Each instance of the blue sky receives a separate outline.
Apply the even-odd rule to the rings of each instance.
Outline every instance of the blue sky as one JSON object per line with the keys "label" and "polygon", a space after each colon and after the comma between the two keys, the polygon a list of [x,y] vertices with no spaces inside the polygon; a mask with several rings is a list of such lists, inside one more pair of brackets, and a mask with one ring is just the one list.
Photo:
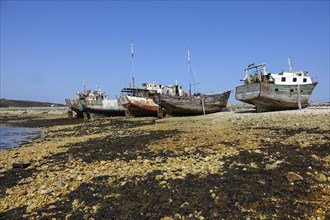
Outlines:
{"label": "blue sky", "polygon": [[[240,79],[244,77],[243,69],[250,63],[267,63],[268,71],[275,73],[288,68],[287,57],[291,57],[294,70],[307,70],[312,77],[318,77],[319,82],[310,100],[317,102],[329,101],[330,94],[329,87],[329,1],[312,1],[129,1],[1,1],[1,98],[64,103],[65,98],[75,98],[75,92],[83,90],[83,80],[86,80],[87,89],[94,89],[98,86],[112,98],[120,95],[121,88],[127,86],[130,80],[131,64],[130,41],[134,41],[134,72],[136,84],[155,81],[162,84],[174,84],[177,80],[188,92],[189,78],[187,62],[187,48],[191,49],[191,62],[195,72],[194,78],[199,92],[220,92],[241,85]],[[229,102],[236,103],[233,93]]]}

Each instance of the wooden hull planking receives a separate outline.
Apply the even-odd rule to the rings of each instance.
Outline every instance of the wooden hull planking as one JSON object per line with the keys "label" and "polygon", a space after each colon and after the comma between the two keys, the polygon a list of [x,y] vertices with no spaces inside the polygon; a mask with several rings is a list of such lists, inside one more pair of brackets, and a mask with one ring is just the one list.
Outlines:
{"label": "wooden hull planking", "polygon": [[243,102],[255,105],[264,109],[269,110],[283,110],[298,109],[298,98],[299,100],[298,93],[300,96],[301,107],[304,108],[308,106],[308,101],[311,94],[317,83],[300,85],[300,95],[297,90],[297,85],[283,85],[268,83],[258,83],[249,84],[236,87],[236,99]]}
{"label": "wooden hull planking", "polygon": [[227,105],[228,100],[230,95],[230,91],[228,91],[218,94],[203,95],[197,96],[184,97],[180,96],[160,95],[157,98],[160,106],[166,109],[166,110],[169,115],[176,116],[203,115],[205,110],[205,114],[213,113],[222,111]]}

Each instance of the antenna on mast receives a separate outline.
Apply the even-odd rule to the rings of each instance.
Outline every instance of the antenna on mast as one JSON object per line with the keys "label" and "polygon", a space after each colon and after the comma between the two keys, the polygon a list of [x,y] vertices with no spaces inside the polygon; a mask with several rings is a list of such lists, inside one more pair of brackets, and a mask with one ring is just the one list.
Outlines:
{"label": "antenna on mast", "polygon": [[86,81],[84,79],[83,81],[84,93],[86,93]]}
{"label": "antenna on mast", "polygon": [[288,57],[288,61],[289,67],[290,72],[292,72],[292,64],[290,58],[291,57]]}
{"label": "antenna on mast", "polygon": [[131,55],[132,69],[132,86],[135,87],[134,72],[134,49],[133,45],[134,47],[132,40],[131,41]]}

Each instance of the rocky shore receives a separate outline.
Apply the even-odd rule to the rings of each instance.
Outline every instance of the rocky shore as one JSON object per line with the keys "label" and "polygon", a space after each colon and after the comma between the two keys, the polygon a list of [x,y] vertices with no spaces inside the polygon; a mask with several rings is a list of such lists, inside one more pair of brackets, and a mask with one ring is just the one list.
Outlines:
{"label": "rocky shore", "polygon": [[[42,136],[20,147],[0,152],[0,219],[249,219],[330,219],[330,109],[326,108],[262,113],[235,111],[190,117],[167,117],[163,119],[147,118],[115,118],[97,117],[85,123],[80,119],[70,119],[60,110],[41,114],[17,113],[5,113],[1,110],[1,122],[22,126],[38,127],[43,130]],[[13,164],[22,164],[27,166],[14,168]]]}

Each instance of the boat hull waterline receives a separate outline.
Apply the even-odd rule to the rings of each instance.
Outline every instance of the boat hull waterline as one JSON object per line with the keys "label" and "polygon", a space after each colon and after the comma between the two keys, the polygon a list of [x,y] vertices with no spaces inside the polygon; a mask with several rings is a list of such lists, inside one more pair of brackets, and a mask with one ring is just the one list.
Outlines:
{"label": "boat hull waterline", "polygon": [[122,96],[120,99],[122,106],[128,109],[128,112],[126,112],[126,116],[130,116],[139,117],[148,116],[159,117],[160,107],[160,106],[155,103],[151,98],[138,97],[130,96],[126,95],[128,96]]}
{"label": "boat hull waterline", "polygon": [[299,108],[298,101],[300,98],[301,107],[304,108],[308,106],[308,102],[309,98],[313,91],[317,83],[299,85],[300,89],[299,93],[297,85],[283,85],[260,82],[258,83],[249,84],[236,87],[236,99],[243,102],[255,105],[264,109],[273,111],[274,110],[286,110],[297,109]]}
{"label": "boat hull waterline", "polygon": [[106,99],[101,101],[100,103],[96,102],[84,105],[84,110],[88,112],[88,113],[101,114],[107,116],[125,116],[125,112],[127,109],[119,105],[118,106],[118,102],[116,99],[110,100]]}
{"label": "boat hull waterline", "polygon": [[168,114],[174,116],[181,116],[198,115],[214,113],[222,111],[227,105],[228,100],[230,96],[231,91],[226,91],[219,94],[207,94],[195,96],[186,96],[188,97],[180,96],[162,95],[158,95],[155,99],[158,104],[165,109]]}

